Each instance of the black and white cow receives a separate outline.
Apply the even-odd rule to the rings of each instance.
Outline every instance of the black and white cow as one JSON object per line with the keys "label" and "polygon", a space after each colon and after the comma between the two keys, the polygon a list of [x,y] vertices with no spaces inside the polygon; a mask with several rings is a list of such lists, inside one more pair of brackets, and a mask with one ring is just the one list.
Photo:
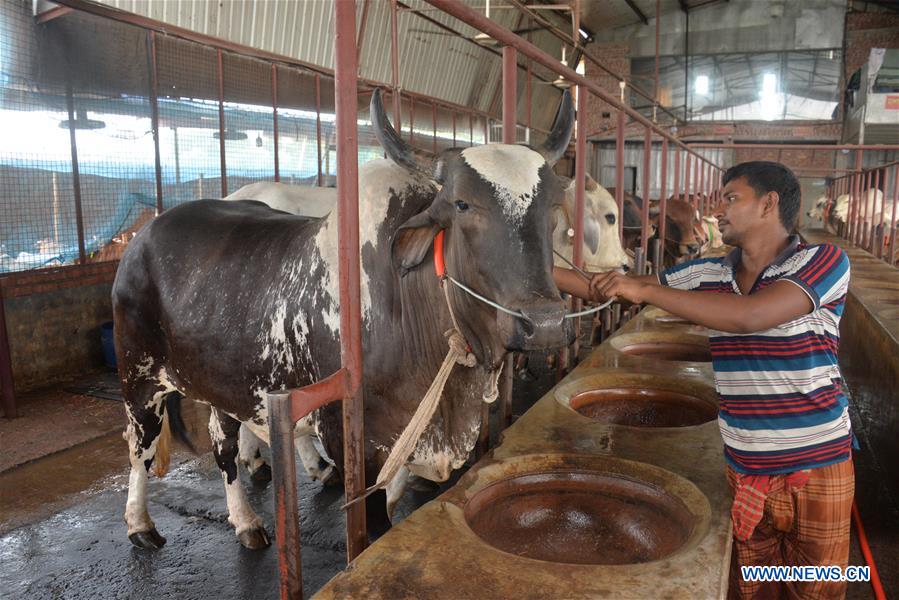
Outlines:
{"label": "black and white cow", "polygon": [[[558,347],[572,342],[574,333],[551,273],[553,261],[550,212],[565,193],[551,167],[568,145],[575,115],[567,92],[544,147],[495,144],[446,151],[430,164],[418,158],[389,125],[378,92],[372,98],[373,126],[388,155],[402,168],[379,181],[365,181],[360,194],[366,479],[373,483],[394,441],[408,423],[448,351],[444,333],[452,327],[450,313],[432,263],[434,236],[443,229],[447,272],[505,307],[521,311],[524,318],[509,316],[452,287],[448,296],[460,329],[478,362],[474,368],[456,368],[446,385],[440,405],[404,467],[387,488],[388,500],[395,502],[409,473],[435,481],[446,481],[452,470],[463,465],[478,436],[482,401],[508,351]],[[200,200],[165,211],[135,237],[122,259],[113,288],[116,346],[128,421],[131,470],[125,516],[130,540],[139,547],[158,548],[164,543],[146,509],[146,482],[165,416],[167,394],[176,392],[211,405],[214,417],[210,425],[214,454],[225,482],[229,518],[242,544],[253,549],[269,544],[263,525],[248,503],[237,473],[237,434],[242,421],[268,440],[266,390],[305,386],[340,368],[336,214],[316,220],[290,215],[252,201],[227,202]],[[318,411],[314,423],[328,454],[343,465],[340,406],[337,402]],[[369,521],[385,513],[384,492],[369,497]]]}

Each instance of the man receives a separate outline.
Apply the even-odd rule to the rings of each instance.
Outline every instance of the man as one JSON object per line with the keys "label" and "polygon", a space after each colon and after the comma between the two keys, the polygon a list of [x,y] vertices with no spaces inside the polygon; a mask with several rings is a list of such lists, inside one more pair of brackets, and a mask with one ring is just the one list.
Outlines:
{"label": "man", "polygon": [[710,346],[720,402],[719,423],[725,446],[729,482],[733,490],[734,562],[729,596],[738,598],[761,597],[839,598],[845,594],[845,582],[745,582],[737,566],[763,565],[812,566],[847,566],[851,507],[854,487],[848,402],[842,389],[837,360],[840,321],[849,279],[849,262],[843,251],[831,244],[805,246],[792,234],[800,206],[800,187],[792,171],[777,163],[760,161],[740,164],[725,172],[722,200],[716,211],[724,242],[735,247],[726,257],[700,259],[673,267],[658,276],[629,277],[616,273],[597,274],[590,284],[600,298],[618,297],[636,303],[649,303],[710,329]]}

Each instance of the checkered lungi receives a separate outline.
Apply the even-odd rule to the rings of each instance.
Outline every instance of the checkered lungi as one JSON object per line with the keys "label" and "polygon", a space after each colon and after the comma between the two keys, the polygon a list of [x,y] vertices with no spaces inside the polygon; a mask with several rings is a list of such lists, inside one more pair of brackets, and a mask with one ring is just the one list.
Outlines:
{"label": "checkered lungi", "polygon": [[[771,491],[764,500],[764,509],[759,522],[745,541],[734,538],[728,598],[738,599],[800,598],[809,600],[843,598],[846,591],[846,582],[747,582],[742,579],[739,566],[825,566],[836,565],[845,569],[848,563],[850,536],[851,509],[854,493],[854,469],[851,459],[832,465],[809,470],[807,481],[798,488],[776,480],[789,477],[782,475],[771,476]],[[736,496],[738,484],[745,478],[728,466],[728,481]]]}

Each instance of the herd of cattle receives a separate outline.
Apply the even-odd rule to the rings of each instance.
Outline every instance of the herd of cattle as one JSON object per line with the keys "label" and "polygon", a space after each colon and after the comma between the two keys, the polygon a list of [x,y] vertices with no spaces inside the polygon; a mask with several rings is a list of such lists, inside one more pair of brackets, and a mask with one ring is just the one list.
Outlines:
{"label": "herd of cattle", "polygon": [[[568,266],[552,250],[572,260],[574,182],[554,174],[553,165],[567,149],[574,122],[574,109],[567,92],[543,147],[497,144],[452,149],[428,158],[407,145],[389,124],[377,91],[371,105],[373,128],[389,159],[368,162],[359,169],[362,336],[366,481],[371,485],[430,385],[446,353],[446,332],[457,327],[478,364],[452,372],[437,410],[402,468],[385,489],[366,498],[368,521],[373,532],[388,526],[392,510],[412,475],[439,483],[464,464],[478,437],[483,402],[492,396],[506,353],[560,348],[573,342],[574,331],[551,272],[551,265]],[[266,391],[307,386],[340,369],[336,191],[258,182],[220,200],[199,200],[170,209],[153,220],[131,241],[121,261],[113,288],[116,350],[125,401],[131,469],[125,515],[130,540],[139,547],[157,548],[165,544],[147,510],[147,475],[153,462],[166,463],[170,419],[175,428],[180,397],[211,405],[209,429],[215,458],[223,474],[230,522],[244,547],[259,548],[269,544],[264,526],[248,502],[237,472],[241,460],[252,469],[263,468],[257,440],[268,441]],[[628,193],[622,216],[611,191],[588,178],[585,193],[585,263],[590,272],[630,268],[643,210],[648,210],[654,233],[660,216],[656,206]],[[311,477],[325,480],[337,475],[343,463],[341,407],[336,402],[302,420],[297,428],[299,456]],[[692,258],[722,244],[715,219],[699,215],[696,198],[672,197],[667,202],[664,251],[666,265]],[[442,231],[447,273],[518,316],[495,310],[452,287],[445,293],[432,265],[436,235]],[[313,440],[316,436],[331,462],[322,459]],[[623,219],[624,240],[619,235],[619,219]]]}
{"label": "herd of cattle", "polygon": [[[885,228],[887,233],[883,237],[884,243],[889,243],[891,239],[891,233],[899,223],[899,219],[894,220],[894,216],[899,216],[894,210],[893,203],[889,198],[885,198],[884,193],[878,189],[869,189],[862,192],[860,196],[861,200],[856,208],[861,229],[863,235],[869,235],[874,240],[880,240]],[[842,233],[848,222],[850,207],[850,194],[843,194],[835,198],[822,195],[814,203],[806,215],[814,223],[820,222],[827,231],[834,234]],[[891,262],[896,263],[899,258],[899,248],[897,248]],[[888,249],[884,247],[884,251],[888,253]]]}

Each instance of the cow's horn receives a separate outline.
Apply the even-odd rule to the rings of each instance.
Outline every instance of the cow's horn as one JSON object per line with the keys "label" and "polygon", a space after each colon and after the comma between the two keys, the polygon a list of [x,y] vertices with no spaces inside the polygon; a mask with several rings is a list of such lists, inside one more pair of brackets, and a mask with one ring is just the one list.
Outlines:
{"label": "cow's horn", "polygon": [[431,158],[416,150],[403,141],[392,126],[386,115],[381,97],[380,88],[375,88],[373,92],[370,107],[370,116],[374,132],[380,144],[390,158],[399,165],[409,171],[422,174],[429,178],[435,177],[434,168],[435,161]]}
{"label": "cow's horn", "polygon": [[550,132],[540,151],[550,165],[555,164],[567,149],[574,126],[575,120],[575,112],[570,92],[566,90],[563,95]]}

